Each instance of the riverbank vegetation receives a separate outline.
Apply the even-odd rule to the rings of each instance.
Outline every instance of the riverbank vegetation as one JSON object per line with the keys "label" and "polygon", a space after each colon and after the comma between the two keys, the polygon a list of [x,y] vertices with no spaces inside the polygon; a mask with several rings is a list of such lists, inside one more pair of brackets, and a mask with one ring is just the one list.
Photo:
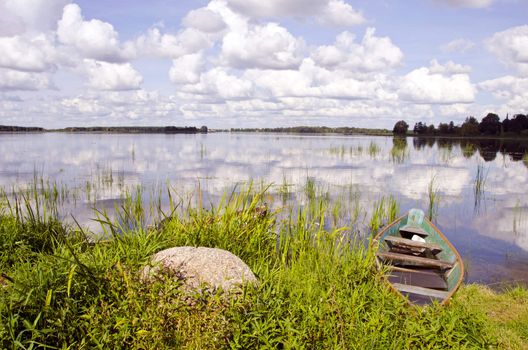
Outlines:
{"label": "riverbank vegetation", "polygon": [[373,129],[367,128],[345,127],[309,126],[298,126],[294,127],[261,128],[233,128],[229,130],[232,132],[249,132],[272,133],[281,133],[304,134],[334,134],[353,135],[355,134],[381,136],[392,136],[392,131],[385,129]]}
{"label": "riverbank vegetation", "polygon": [[4,126],[0,124],[0,132],[57,132],[80,133],[109,133],[132,134],[145,134],[154,133],[177,134],[186,134],[207,133],[208,131],[207,127],[203,126],[199,128],[195,127],[160,126],[126,126],[114,127],[110,126],[106,127],[99,126],[87,127],[68,127],[60,129],[46,129],[38,127]]}
{"label": "riverbank vegetation", "polygon": [[413,129],[409,131],[409,126],[403,119],[395,123],[393,130],[394,134],[406,135],[410,132],[412,135],[425,136],[462,137],[497,137],[528,138],[528,116],[524,114],[516,114],[510,119],[508,115],[501,121],[499,116],[494,113],[489,113],[479,122],[475,117],[471,116],[465,119],[463,123],[459,125],[455,125],[453,121],[446,123],[440,123],[436,126],[422,121],[415,123]]}
{"label": "riverbank vegetation", "polygon": [[[145,205],[140,189],[123,199],[113,214],[95,209],[94,218],[100,225],[102,234],[96,235],[77,225],[67,224],[59,218],[60,192],[28,185],[28,192],[3,194],[0,200],[0,347],[9,349],[52,348],[158,348],[308,348],[312,349],[347,348],[367,349],[380,348],[504,348],[519,349],[528,347],[528,291],[519,287],[498,294],[482,286],[472,285],[463,287],[448,306],[411,307],[400,297],[392,293],[384,282],[384,273],[375,269],[374,252],[366,237],[398,215],[399,208],[394,198],[380,199],[368,221],[373,232],[361,232],[353,219],[341,226],[328,214],[336,210],[315,183],[306,182],[307,201],[303,207],[259,211],[269,197],[266,185],[256,190],[249,186],[239,191],[227,192],[216,206],[193,201],[170,195],[170,209],[163,210],[156,199]],[[236,296],[226,294],[219,290],[186,295],[178,277],[165,274],[148,283],[141,279],[140,272],[154,252],[173,246],[206,246],[229,250],[246,262],[258,277],[260,283],[247,286]],[[360,202],[355,200],[355,207],[343,216],[357,219]],[[145,217],[154,217],[164,225],[147,225]]]}

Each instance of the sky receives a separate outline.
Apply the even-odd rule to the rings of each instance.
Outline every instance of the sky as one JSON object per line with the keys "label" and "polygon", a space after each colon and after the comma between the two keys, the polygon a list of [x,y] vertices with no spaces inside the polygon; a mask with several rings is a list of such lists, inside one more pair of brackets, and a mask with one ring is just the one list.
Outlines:
{"label": "sky", "polygon": [[435,124],[452,121],[459,124],[468,116],[481,118],[491,111],[502,117],[528,111],[528,1],[524,0],[265,0],[113,0],[0,0],[0,125],[55,127],[107,125],[117,126],[150,125],[206,126],[216,128],[312,125],[391,128],[397,120],[406,120],[411,126],[418,121]]}

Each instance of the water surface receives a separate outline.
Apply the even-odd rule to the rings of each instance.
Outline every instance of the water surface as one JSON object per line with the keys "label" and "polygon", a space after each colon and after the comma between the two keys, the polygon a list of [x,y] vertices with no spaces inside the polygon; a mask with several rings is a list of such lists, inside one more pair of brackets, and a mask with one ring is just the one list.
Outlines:
{"label": "water surface", "polygon": [[284,201],[277,200],[278,196],[270,196],[269,204],[274,207],[287,205],[306,206],[306,184],[315,184],[318,191],[339,202],[343,208],[337,220],[345,226],[351,219],[346,210],[353,202],[365,209],[358,220],[366,221],[374,202],[391,195],[399,202],[402,213],[413,207],[427,209],[429,202],[428,192],[431,184],[439,199],[436,223],[460,252],[467,265],[467,281],[492,284],[507,281],[528,282],[528,165],[525,157],[526,145],[521,142],[506,142],[494,140],[482,140],[477,142],[358,136],[300,136],[296,135],[223,133],[190,135],[174,135],[154,134],[132,135],[45,133],[41,134],[0,134],[0,185],[7,189],[33,181],[35,175],[77,189],[79,197],[61,214],[65,217],[74,216],[84,225],[94,225],[92,207],[95,199],[99,206],[112,208],[125,192],[138,185],[151,192],[169,185],[186,196],[193,196],[199,187],[207,200],[214,201],[226,190],[231,190],[235,184],[251,181],[271,185],[270,194],[288,194]]}

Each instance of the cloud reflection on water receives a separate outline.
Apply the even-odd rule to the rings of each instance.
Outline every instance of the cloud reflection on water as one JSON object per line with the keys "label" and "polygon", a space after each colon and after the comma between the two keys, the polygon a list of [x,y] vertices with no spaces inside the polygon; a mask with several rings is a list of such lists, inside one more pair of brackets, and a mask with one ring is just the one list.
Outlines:
{"label": "cloud reflection on water", "polygon": [[[516,214],[512,208],[528,208],[528,197],[521,195],[528,192],[528,170],[524,164],[500,153],[484,162],[479,152],[464,152],[463,145],[417,141],[410,138],[404,143],[385,137],[347,136],[307,136],[255,134],[161,135],[48,134],[0,134],[0,185],[6,187],[32,180],[35,170],[46,178],[82,189],[91,181],[101,184],[93,194],[110,210],[112,201],[121,198],[126,190],[140,185],[146,188],[161,187],[168,183],[190,194],[200,185],[211,198],[232,187],[234,183],[246,182],[252,179],[274,184],[270,191],[276,191],[285,180],[293,192],[301,192],[308,176],[336,197],[346,187],[360,190],[362,203],[368,208],[372,208],[372,201],[383,195],[393,194],[400,202],[403,210],[417,206],[426,207],[428,186],[433,177],[440,195],[439,225],[456,244],[457,238],[455,232],[467,231],[515,245],[528,252],[528,227],[526,219],[519,221],[514,231],[513,223]],[[479,164],[483,165],[487,172],[482,201],[483,211],[474,211],[473,189],[475,176]],[[71,213],[87,224],[93,215],[89,204],[71,209]],[[502,249],[510,249],[506,244]]]}

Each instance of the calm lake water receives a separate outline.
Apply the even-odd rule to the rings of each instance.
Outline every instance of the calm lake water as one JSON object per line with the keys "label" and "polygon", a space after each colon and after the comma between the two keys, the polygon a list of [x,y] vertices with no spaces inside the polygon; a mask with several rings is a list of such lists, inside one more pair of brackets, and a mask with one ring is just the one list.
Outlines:
{"label": "calm lake water", "polygon": [[[268,204],[273,207],[306,205],[306,184],[315,184],[317,191],[342,206],[336,220],[345,226],[351,219],[346,209],[358,204],[365,210],[358,217],[365,226],[375,202],[391,195],[399,202],[402,213],[413,207],[428,209],[428,188],[432,184],[439,196],[438,211],[435,222],[460,252],[467,265],[467,281],[491,284],[514,281],[528,284],[528,162],[523,156],[527,146],[519,142],[481,141],[475,143],[443,140],[397,139],[390,137],[344,136],[299,136],[295,135],[214,133],[205,135],[122,135],[45,133],[41,134],[0,134],[0,185],[9,191],[14,186],[25,186],[37,175],[76,190],[76,199],[65,207],[62,214],[66,219],[72,215],[84,225],[95,228],[92,209],[94,198],[100,207],[113,208],[126,192],[140,184],[148,194],[170,185],[184,196],[192,196],[199,187],[207,201],[217,201],[222,192],[232,190],[234,185],[254,180],[255,184],[272,184]],[[283,201],[272,194],[287,193]]]}

